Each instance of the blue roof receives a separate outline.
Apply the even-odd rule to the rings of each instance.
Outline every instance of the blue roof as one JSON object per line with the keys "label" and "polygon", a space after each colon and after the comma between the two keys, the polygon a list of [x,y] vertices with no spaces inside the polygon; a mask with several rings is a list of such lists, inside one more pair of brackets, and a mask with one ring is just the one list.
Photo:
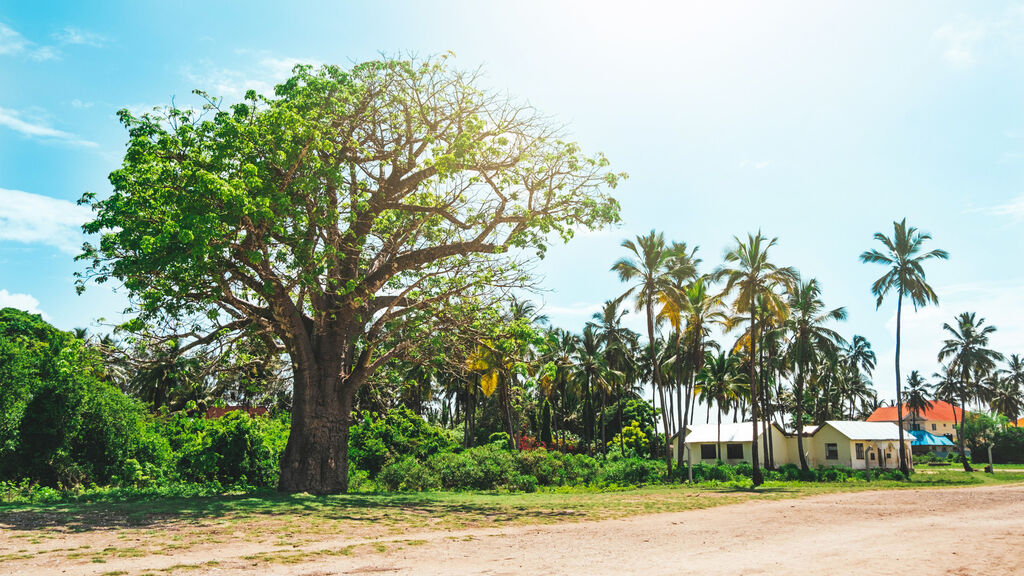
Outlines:
{"label": "blue roof", "polygon": [[912,430],[908,432],[915,438],[912,442],[912,446],[954,446],[954,443],[948,438],[944,436],[937,436],[922,430]]}

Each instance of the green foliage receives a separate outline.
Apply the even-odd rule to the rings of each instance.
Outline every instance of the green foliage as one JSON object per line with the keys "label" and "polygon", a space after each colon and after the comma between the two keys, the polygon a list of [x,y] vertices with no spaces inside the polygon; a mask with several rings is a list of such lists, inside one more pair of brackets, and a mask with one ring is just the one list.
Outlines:
{"label": "green foliage", "polygon": [[434,454],[451,451],[458,447],[458,439],[449,431],[430,424],[407,408],[397,408],[389,411],[382,417],[376,414],[367,412],[360,415],[359,421],[350,428],[349,449],[349,460],[357,468],[367,471],[374,478],[387,463],[408,456],[423,460]]}
{"label": "green foliage", "polygon": [[621,448],[625,453],[621,455],[630,458],[635,458],[640,456],[647,455],[649,451],[650,441],[648,436],[636,420],[632,420],[628,425],[624,426],[622,432],[614,437],[612,441],[612,450],[617,451]]}
{"label": "green foliage", "polygon": [[161,425],[161,432],[168,440],[174,452],[175,461],[173,467],[175,477],[189,482],[231,485],[272,486],[276,485],[280,458],[286,444],[289,422],[287,417],[272,419],[251,417],[243,411],[233,411],[218,419],[197,418],[178,413],[167,418]]}
{"label": "green foliage", "polygon": [[38,316],[12,309],[2,309],[0,313],[0,478],[29,480],[49,486],[74,486],[82,484],[120,482],[127,478],[159,477],[170,456],[167,443],[153,433],[151,424],[140,404],[102,380],[105,369],[98,353],[71,334],[57,330]]}
{"label": "green foliage", "polygon": [[609,461],[601,470],[598,476],[598,482],[607,485],[617,485],[622,486],[647,484],[661,481],[665,473],[665,467],[663,462],[638,458],[624,458],[613,461]]}

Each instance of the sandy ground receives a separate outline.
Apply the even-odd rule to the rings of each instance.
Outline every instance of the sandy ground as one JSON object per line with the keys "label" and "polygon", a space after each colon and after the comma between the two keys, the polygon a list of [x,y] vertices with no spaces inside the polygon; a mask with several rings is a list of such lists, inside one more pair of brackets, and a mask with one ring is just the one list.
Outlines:
{"label": "sandy ground", "polygon": [[[276,574],[302,576],[381,573],[439,575],[637,574],[645,576],[688,573],[707,575],[797,574],[801,576],[843,574],[876,575],[904,572],[951,575],[979,574],[1024,575],[1024,485],[971,488],[886,491],[832,494],[792,500],[760,501],[685,512],[638,516],[629,519],[536,526],[516,526],[490,530],[418,532],[371,541],[329,535],[294,550],[294,556],[254,562],[251,555],[272,551],[254,544],[227,543],[186,549],[167,557],[113,558],[102,564],[28,558],[0,561],[0,574],[179,574]],[[104,533],[69,534],[60,544],[69,548],[85,543],[102,547]],[[216,565],[200,565],[215,559]]]}

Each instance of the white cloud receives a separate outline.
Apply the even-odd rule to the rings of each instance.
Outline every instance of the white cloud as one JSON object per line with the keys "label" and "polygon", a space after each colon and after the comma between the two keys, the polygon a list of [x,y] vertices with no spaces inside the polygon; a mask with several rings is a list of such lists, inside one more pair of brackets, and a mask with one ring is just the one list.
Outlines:
{"label": "white cloud", "polygon": [[74,99],[71,103],[72,107],[78,109],[86,109],[91,108],[94,104],[91,102],[84,102],[78,99]]}
{"label": "white cloud", "polygon": [[197,66],[187,65],[181,69],[181,74],[196,88],[204,91],[216,98],[224,98],[229,102],[240,100],[248,89],[263,94],[271,94],[275,85],[289,77],[295,65],[302,64],[321,65],[317,60],[286,57],[276,57],[262,51],[255,51],[238,50],[237,54],[254,57],[250,64],[241,69],[219,67],[209,60],[201,60]]}
{"label": "white cloud", "polygon": [[23,243],[37,243],[52,246],[67,254],[78,254],[83,240],[83,234],[80,228],[82,224],[91,219],[91,210],[87,207],[63,200],[21,191],[0,188],[0,241],[13,241]]}
{"label": "white cloud", "polygon": [[59,54],[53,47],[45,46],[38,46],[34,43],[28,40],[15,30],[1,23],[0,24],[0,55],[8,55],[12,56],[21,55],[26,56],[31,59],[38,61],[50,60],[59,58]]}
{"label": "white cloud", "polygon": [[982,44],[991,31],[991,25],[984,22],[962,22],[955,24],[946,24],[935,31],[934,36],[943,46],[942,56],[946,62],[955,67],[969,67],[975,64]]}
{"label": "white cloud", "polygon": [[1015,198],[1007,203],[993,207],[988,212],[994,215],[1005,216],[1009,216],[1015,221],[1019,221],[1024,218],[1024,195]]}
{"label": "white cloud", "polygon": [[1012,6],[996,17],[974,18],[960,17],[956,21],[947,23],[936,29],[933,35],[940,47],[943,60],[952,67],[964,69],[973,67],[984,59],[990,59],[994,57],[1013,57],[1021,55],[1024,44],[1024,6]]}
{"label": "white cloud", "polygon": [[73,134],[50,127],[39,121],[26,119],[23,114],[17,111],[0,107],[0,126],[4,126],[29,137],[53,141],[57,141],[76,146],[89,147],[96,147],[97,143],[82,139]]}
{"label": "white cloud", "polygon": [[[928,381],[939,368],[937,355],[947,334],[942,327],[944,323],[955,324],[955,317],[963,312],[975,312],[978,318],[986,318],[986,324],[995,326],[997,330],[990,339],[990,347],[1005,354],[1024,353],[1024,299],[1019,297],[1024,291],[1024,280],[1003,283],[969,283],[935,287],[940,299],[939,305],[926,307],[915,312],[913,307],[905,307],[901,325],[901,372],[904,383],[911,370],[918,370]],[[887,343],[875,342],[878,361],[874,377],[881,398],[895,399],[894,375],[896,318],[894,310],[886,325],[892,339]]]}
{"label": "white cloud", "polygon": [[83,45],[97,47],[101,47],[106,40],[103,36],[69,26],[58,32],[52,33],[53,38],[64,44],[77,45]]}
{"label": "white cloud", "polygon": [[28,46],[28,41],[17,32],[4,24],[0,23],[0,55],[14,55],[22,53]]}
{"label": "white cloud", "polygon": [[11,293],[4,289],[0,289],[0,309],[9,307],[25,311],[34,314],[40,314],[46,317],[46,315],[38,308],[39,304],[38,300],[29,294]]}

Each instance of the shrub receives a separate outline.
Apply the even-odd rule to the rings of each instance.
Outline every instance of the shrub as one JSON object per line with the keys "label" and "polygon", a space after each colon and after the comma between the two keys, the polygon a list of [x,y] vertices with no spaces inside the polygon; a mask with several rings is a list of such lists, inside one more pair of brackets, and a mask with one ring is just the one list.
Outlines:
{"label": "shrub", "polygon": [[436,453],[452,451],[458,447],[457,442],[450,431],[431,424],[405,407],[390,410],[383,416],[368,412],[360,413],[358,422],[350,428],[349,449],[349,461],[359,469],[366,470],[371,477],[375,477],[387,462],[396,460],[403,456],[411,456],[423,460]]}
{"label": "shrub", "polygon": [[377,480],[389,490],[414,491],[435,490],[439,488],[441,484],[438,473],[409,455],[384,466],[378,475]]}
{"label": "shrub", "polygon": [[598,473],[598,482],[607,485],[641,485],[660,481],[664,475],[665,469],[664,464],[658,461],[635,458],[625,458],[610,462]]}

